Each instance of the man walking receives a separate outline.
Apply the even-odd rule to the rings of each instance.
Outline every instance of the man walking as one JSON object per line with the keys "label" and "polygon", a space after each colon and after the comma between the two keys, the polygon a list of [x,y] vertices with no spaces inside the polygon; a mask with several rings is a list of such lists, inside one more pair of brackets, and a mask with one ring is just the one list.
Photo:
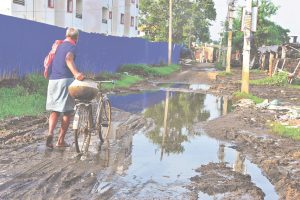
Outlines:
{"label": "man walking", "polygon": [[46,146],[53,149],[53,142],[54,130],[57,124],[59,116],[62,114],[61,123],[61,127],[59,133],[58,140],[56,144],[57,147],[67,147],[69,146],[64,139],[70,123],[71,115],[74,109],[74,100],[68,93],[68,86],[73,82],[74,78],[78,80],[84,80],[84,75],[78,71],[74,62],[76,55],[76,44],[78,40],[79,32],[76,28],[68,28],[66,32],[66,38],[63,43],[59,45],[56,51],[55,56],[52,63],[52,71],[49,77],[48,89],[47,94],[46,110],[50,111],[49,124],[49,129],[48,134],[46,140]]}

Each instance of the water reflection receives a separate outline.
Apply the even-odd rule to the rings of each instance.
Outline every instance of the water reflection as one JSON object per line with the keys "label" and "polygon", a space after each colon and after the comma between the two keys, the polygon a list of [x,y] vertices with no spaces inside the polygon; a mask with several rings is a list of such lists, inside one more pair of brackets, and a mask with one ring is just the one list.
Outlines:
{"label": "water reflection", "polygon": [[229,108],[228,101],[228,97],[224,96],[222,97],[221,98],[222,104],[221,102],[222,110],[222,115],[226,115],[231,108]]}
{"label": "water reflection", "polygon": [[236,159],[234,165],[233,163],[233,167],[234,171],[244,174],[246,174],[246,168],[244,163],[245,161],[245,156],[240,153],[241,152],[236,152]]}
{"label": "water reflection", "polygon": [[[116,170],[118,174],[122,174],[122,182],[125,189],[131,192],[138,192],[141,185],[146,187],[146,191],[151,191],[153,185],[147,186],[150,180],[154,183],[168,187],[167,185],[176,182],[188,182],[190,177],[198,174],[193,170],[210,162],[220,162],[225,163],[229,166],[233,166],[233,170],[248,174],[254,178],[253,182],[263,189],[266,195],[266,199],[276,199],[276,193],[272,185],[262,174],[259,168],[250,162],[242,155],[234,149],[228,148],[229,144],[217,141],[209,137],[201,131],[194,132],[193,125],[198,122],[214,119],[220,116],[228,113],[231,109],[231,103],[229,99],[225,97],[218,97],[208,94],[183,93],[166,91],[152,91],[140,93],[130,94],[126,96],[115,96],[112,100],[112,106],[131,112],[142,112],[144,116],[153,120],[155,127],[147,131],[141,130],[128,140],[126,147],[122,147],[122,143],[113,145],[114,151],[123,155],[114,155],[110,150],[111,146],[101,149],[101,159],[99,163],[105,163],[105,167],[109,169]],[[116,193],[115,199],[119,199],[120,193]],[[128,156],[125,152],[130,152]],[[246,173],[246,165],[248,170]],[[100,176],[99,180],[103,180]]]}
{"label": "water reflection", "polygon": [[133,135],[131,134],[127,134],[117,140],[107,141],[102,144],[100,144],[98,154],[95,154],[96,158],[95,163],[97,166],[101,166],[101,168],[104,168],[112,170],[111,171],[116,173],[120,175],[124,174],[127,169],[128,169],[132,162],[132,143]]}
{"label": "water reflection", "polygon": [[167,124],[168,114],[169,98],[169,91],[167,91],[166,94],[165,106],[164,117],[164,127],[163,138],[162,142],[161,155],[160,160],[164,159],[163,158],[163,156],[165,145],[165,141],[168,133],[167,130]]}
{"label": "water reflection", "polygon": [[219,144],[218,154],[218,158],[220,163],[224,163],[225,155],[225,145],[222,143]]}
{"label": "water reflection", "polygon": [[153,119],[156,126],[154,130],[147,134],[147,136],[154,144],[158,145],[161,150],[161,160],[164,154],[176,153],[174,154],[182,153],[184,150],[182,143],[187,141],[195,135],[192,129],[193,124],[196,122],[204,121],[218,117],[223,114],[226,114],[230,108],[228,98],[219,98],[212,95],[206,94],[183,93],[179,93],[166,91],[165,101],[163,103],[157,104],[152,107],[145,110],[144,112],[144,116]]}
{"label": "water reflection", "polygon": [[[109,97],[113,107],[133,113],[141,113],[146,109],[151,107],[157,104],[162,104],[165,99],[166,95],[166,89],[163,90],[147,91],[136,93],[124,94],[112,95]],[[232,104],[228,97],[219,97],[209,94],[199,94],[188,93],[170,92],[170,98],[180,94],[180,101],[185,101],[180,103],[182,104],[187,102],[189,106],[190,105],[196,105],[192,102],[188,102],[190,97],[194,102],[197,98],[201,98],[202,108],[206,106],[206,110],[211,114],[209,119],[213,119],[227,113],[232,110]],[[199,109],[196,106],[195,109]],[[208,119],[203,119],[206,120]]]}

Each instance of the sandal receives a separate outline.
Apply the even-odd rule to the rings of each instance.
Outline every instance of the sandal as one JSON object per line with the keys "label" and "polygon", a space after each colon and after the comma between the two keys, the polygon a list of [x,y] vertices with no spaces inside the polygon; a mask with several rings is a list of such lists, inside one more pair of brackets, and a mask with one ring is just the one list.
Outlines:
{"label": "sandal", "polygon": [[53,136],[52,135],[48,135],[46,139],[46,145],[47,147],[52,149],[53,147],[53,142],[52,144],[53,140]]}
{"label": "sandal", "polygon": [[70,147],[70,144],[69,144],[65,142],[62,144],[56,144],[56,147],[62,147],[63,148]]}

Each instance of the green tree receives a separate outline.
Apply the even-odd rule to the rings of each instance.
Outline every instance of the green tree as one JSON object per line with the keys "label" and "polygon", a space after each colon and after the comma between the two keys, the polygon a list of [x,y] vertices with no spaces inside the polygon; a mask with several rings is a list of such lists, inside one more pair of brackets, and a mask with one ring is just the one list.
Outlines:
{"label": "green tree", "polygon": [[[211,25],[211,21],[215,20],[216,16],[216,12],[213,0],[173,0],[173,41],[176,43],[183,43],[187,44],[191,36],[193,36],[193,38],[203,42],[209,41],[210,38],[209,27]],[[145,34],[145,38],[146,38],[152,41],[167,41],[168,35],[169,4],[169,0],[140,0],[140,28]]]}
{"label": "green tree", "polygon": [[[277,14],[279,7],[275,5],[272,1],[268,0],[259,0],[259,9],[257,25],[257,31],[253,33],[252,44],[252,49],[254,53],[260,47],[264,45],[266,46],[271,45],[277,45],[288,42],[289,40],[288,34],[290,31],[271,21],[270,17]],[[241,21],[242,9],[240,8],[237,18],[234,19],[234,31],[235,29],[233,40],[233,49],[237,49],[242,50],[243,48],[243,38],[244,36],[242,31],[240,31],[241,27]]]}

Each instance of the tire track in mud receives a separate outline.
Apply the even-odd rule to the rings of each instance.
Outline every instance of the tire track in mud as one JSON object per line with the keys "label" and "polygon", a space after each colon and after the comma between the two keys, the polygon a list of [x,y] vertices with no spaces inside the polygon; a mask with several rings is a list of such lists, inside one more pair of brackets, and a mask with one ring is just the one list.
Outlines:
{"label": "tire track in mud", "polygon": [[[22,199],[26,198],[31,199],[46,199],[53,198],[53,199],[64,196],[65,193],[72,194],[72,190],[77,187],[72,187],[75,185],[82,185],[81,180],[83,178],[88,174],[88,167],[89,163],[85,163],[83,168],[81,163],[78,163],[78,159],[69,159],[67,160],[63,159],[57,155],[55,155],[48,158],[43,158],[33,165],[28,166],[20,172],[15,175],[10,176],[8,180],[0,186],[0,199]],[[72,155],[73,149],[68,152],[66,152],[68,156]],[[53,151],[52,154],[59,154],[59,152]]]}
{"label": "tire track in mud", "polygon": [[[3,154],[0,155],[0,160],[8,160],[5,162],[0,162],[0,169],[1,173],[0,180],[0,199],[89,199],[100,194],[91,194],[94,187],[97,181],[96,173],[103,173],[108,170],[114,173],[112,169],[104,167],[95,160],[95,155],[91,155],[87,160],[83,160],[77,157],[73,147],[62,150],[58,149],[50,150],[44,148],[44,142],[39,141],[44,139],[46,128],[43,128],[45,124],[45,118],[40,119],[27,118],[14,120],[13,123],[0,121],[0,130],[6,130],[8,124],[15,124],[13,129],[8,130],[5,136],[2,135],[3,140],[1,145]],[[115,137],[119,139],[143,127],[145,121],[140,116],[128,114],[118,110],[113,110],[115,129]],[[29,143],[24,140],[20,140],[20,142],[6,142],[19,137],[25,137],[27,133],[35,136],[34,142]],[[71,130],[67,134],[66,141],[73,141]],[[34,126],[28,127],[28,124],[31,124],[32,119]],[[110,176],[113,174],[108,174],[105,176]],[[22,131],[18,132],[19,127]]]}
{"label": "tire track in mud", "polygon": [[7,148],[7,144],[18,144],[23,143],[25,144],[29,142],[30,143],[40,140],[45,136],[43,134],[42,138],[39,133],[45,131],[46,129],[47,122],[47,118],[43,116],[39,117],[26,117],[14,118],[11,120],[4,120],[0,121],[0,149],[2,149]]}

